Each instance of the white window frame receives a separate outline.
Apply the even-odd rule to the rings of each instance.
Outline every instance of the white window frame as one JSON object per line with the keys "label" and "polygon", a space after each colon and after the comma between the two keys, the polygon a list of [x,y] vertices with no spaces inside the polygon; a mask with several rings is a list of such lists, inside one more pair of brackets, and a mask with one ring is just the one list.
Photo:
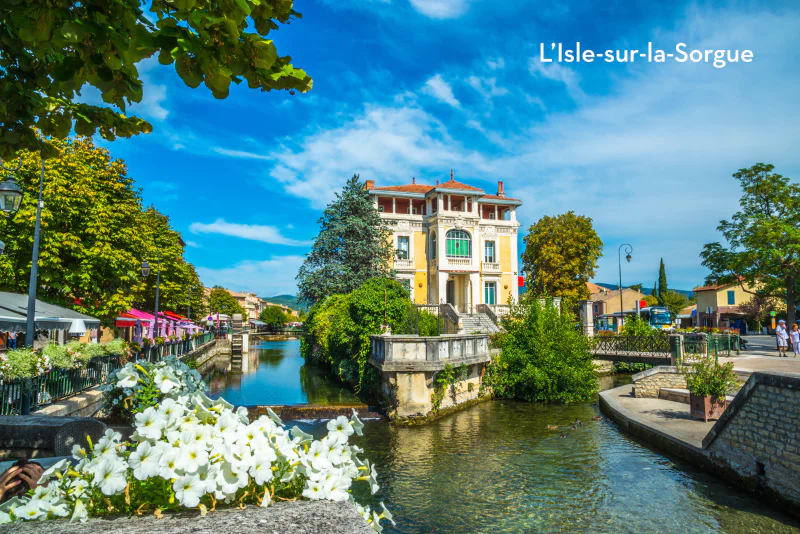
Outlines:
{"label": "white window frame", "polygon": [[[497,242],[492,239],[488,239],[484,241],[484,263],[497,263]],[[489,244],[491,244],[492,252],[492,259],[489,259],[486,254],[486,249]]]}
{"label": "white window frame", "polygon": [[[484,304],[492,305],[496,305],[499,301],[498,294],[499,288],[498,290],[499,282],[495,279],[485,279],[483,285],[483,296]],[[488,302],[487,295],[488,284],[493,284],[493,297],[494,302]]]}

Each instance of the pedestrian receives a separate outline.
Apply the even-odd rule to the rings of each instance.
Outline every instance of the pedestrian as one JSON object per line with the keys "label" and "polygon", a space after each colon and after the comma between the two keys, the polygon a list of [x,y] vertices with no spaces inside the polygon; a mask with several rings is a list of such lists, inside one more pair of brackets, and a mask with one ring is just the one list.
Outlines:
{"label": "pedestrian", "polygon": [[800,328],[798,324],[794,324],[790,333],[790,339],[793,347],[794,357],[796,358],[800,353]]}
{"label": "pedestrian", "polygon": [[10,349],[16,349],[17,347],[17,343],[16,334],[13,332],[9,332],[8,335],[7,348]]}
{"label": "pedestrian", "polygon": [[786,321],[782,319],[778,323],[778,325],[775,331],[777,342],[779,357],[787,357],[786,350],[787,350],[789,335],[786,326]]}

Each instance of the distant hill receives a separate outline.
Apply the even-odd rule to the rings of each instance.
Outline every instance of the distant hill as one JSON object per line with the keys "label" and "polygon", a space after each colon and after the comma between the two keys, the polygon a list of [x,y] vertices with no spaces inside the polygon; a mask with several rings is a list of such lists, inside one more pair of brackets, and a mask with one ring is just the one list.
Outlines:
{"label": "distant hill", "polygon": [[277,295],[279,296],[263,297],[259,297],[264,300],[271,303],[276,304],[287,306],[293,310],[302,311],[308,311],[308,307],[302,305],[297,301],[297,297],[293,295]]}
{"label": "distant hill", "polygon": [[[684,295],[688,298],[692,298],[694,296],[694,292],[690,290],[684,290],[674,289],[670,288],[670,290]],[[605,283],[595,282],[598,286],[604,287],[610,290],[617,290],[620,286],[617,284],[609,284]],[[641,291],[643,293],[646,295],[650,295],[654,289],[652,288],[643,287]],[[624,287],[629,287],[628,285]]]}

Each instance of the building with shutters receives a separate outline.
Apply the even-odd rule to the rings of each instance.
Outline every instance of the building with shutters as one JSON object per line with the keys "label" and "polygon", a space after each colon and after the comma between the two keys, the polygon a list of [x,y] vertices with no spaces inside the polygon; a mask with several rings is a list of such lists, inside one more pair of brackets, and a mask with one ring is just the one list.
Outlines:
{"label": "building with shutters", "polygon": [[519,268],[517,208],[522,205],[521,200],[505,196],[504,183],[499,181],[496,194],[487,194],[483,189],[455,181],[451,170],[450,180],[433,185],[420,184],[414,179],[407,185],[377,187],[374,180],[367,180],[366,187],[382,218],[389,221],[393,230],[394,268],[397,279],[407,287],[414,302],[431,304],[450,303],[461,313],[473,313],[477,304],[508,304],[510,299],[517,301]]}

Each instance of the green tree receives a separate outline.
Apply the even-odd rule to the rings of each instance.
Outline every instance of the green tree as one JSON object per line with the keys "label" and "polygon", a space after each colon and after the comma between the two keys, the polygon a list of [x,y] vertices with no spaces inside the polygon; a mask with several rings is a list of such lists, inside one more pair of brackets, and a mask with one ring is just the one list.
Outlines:
{"label": "green tree", "polygon": [[246,313],[243,307],[238,302],[235,297],[232,296],[228,290],[219,286],[213,286],[209,299],[211,312],[215,314],[217,313],[224,314],[231,316],[238,313],[243,315],[243,319],[246,319]]}
{"label": "green tree", "polygon": [[681,293],[669,290],[661,294],[660,304],[668,309],[673,315],[677,315],[682,310],[690,304],[687,297]]}
{"label": "green tree", "polygon": [[503,331],[496,336],[495,345],[501,352],[487,369],[486,381],[497,397],[543,402],[572,402],[589,400],[597,391],[597,381],[588,339],[575,328],[575,317],[565,309],[561,312],[550,304],[543,306],[534,298],[528,306],[514,306],[502,320]]}
{"label": "green tree", "polygon": [[658,299],[658,284],[657,280],[654,284],[651,294],[652,297],[656,298],[657,301]]}
{"label": "green tree", "polygon": [[259,315],[259,320],[269,325],[273,325],[280,326],[289,321],[288,319],[282,310],[280,306],[268,306],[263,309]]}
{"label": "green tree", "polygon": [[[37,297],[62,305],[67,305],[94,317],[109,318],[131,307],[135,299],[132,292],[140,283],[140,252],[145,245],[139,227],[141,219],[141,197],[121,160],[112,159],[106,149],[95,147],[89,138],[48,142],[51,152],[58,154],[46,168],[44,184]],[[22,206],[13,219],[0,217],[0,234],[6,245],[6,253],[0,257],[0,289],[14,292],[27,293],[30,275],[35,215],[40,171],[40,160],[37,152],[21,152],[22,167],[13,175],[24,191]],[[10,176],[4,171],[0,171],[0,182]]]}
{"label": "green tree", "polygon": [[759,163],[749,168],[740,170],[732,176],[740,182],[743,194],[740,200],[740,211],[736,212],[730,221],[722,220],[718,228],[727,242],[727,247],[717,242],[706,244],[701,254],[702,264],[711,271],[706,283],[737,283],[748,293],[766,298],[777,298],[787,303],[787,321],[792,325],[796,320],[796,310],[800,302],[800,185],[777,173],[773,173],[774,165]]}
{"label": "green tree", "polygon": [[[141,118],[126,115],[126,107],[143,99],[143,85],[136,65],[143,60],[156,55],[162,65],[174,64],[177,73],[188,87],[195,88],[204,83],[216,98],[226,98],[230,84],[246,81],[249,88],[263,90],[284,89],[304,92],[310,90],[312,82],[305,72],[292,66],[290,56],[280,56],[268,34],[299,15],[293,9],[292,0],[238,0],[234,2],[218,2],[210,0],[153,0],[149,2],[100,0],[89,2],[66,0],[15,0],[0,3],[0,122],[0,157],[6,158],[22,149],[38,151],[40,146],[36,129],[46,136],[64,139],[74,130],[79,135],[93,136],[97,131],[107,140],[151,132],[151,125]],[[85,84],[98,88],[107,106],[94,105],[76,100]],[[148,15],[142,8],[149,5]]]}
{"label": "green tree", "polygon": [[327,207],[319,221],[321,229],[297,276],[299,292],[298,300],[310,304],[314,304],[333,294],[346,294],[356,289],[366,280],[378,277],[389,277],[391,273],[390,264],[392,255],[391,232],[385,220],[381,218],[358,175],[354,175],[347,182],[341,192],[336,194],[336,199]]}
{"label": "green tree", "polygon": [[652,295],[649,295],[645,297],[646,304],[649,308],[651,306],[655,306],[659,305],[659,301],[657,297]]}
{"label": "green tree", "polygon": [[634,284],[628,287],[633,290],[641,292],[642,290],[643,285],[640,283],[636,284]]}
{"label": "green tree", "polygon": [[757,332],[761,331],[763,321],[769,316],[770,312],[785,313],[786,309],[785,303],[775,298],[767,298],[757,295],[753,295],[749,300],[738,305],[738,307],[748,321],[755,323]]}
{"label": "green tree", "polygon": [[522,270],[527,279],[527,292],[532,297],[558,296],[568,300],[588,299],[589,291],[586,284],[595,274],[598,259],[602,256],[603,244],[593,227],[591,218],[576,215],[573,211],[555,217],[545,216],[530,227],[528,235],[524,237],[525,249],[522,256]]}
{"label": "green tree", "polygon": [[658,288],[657,297],[659,298],[659,302],[664,306],[664,294],[669,291],[667,282],[667,278],[665,270],[665,266],[662,257],[660,263],[658,281]]}

